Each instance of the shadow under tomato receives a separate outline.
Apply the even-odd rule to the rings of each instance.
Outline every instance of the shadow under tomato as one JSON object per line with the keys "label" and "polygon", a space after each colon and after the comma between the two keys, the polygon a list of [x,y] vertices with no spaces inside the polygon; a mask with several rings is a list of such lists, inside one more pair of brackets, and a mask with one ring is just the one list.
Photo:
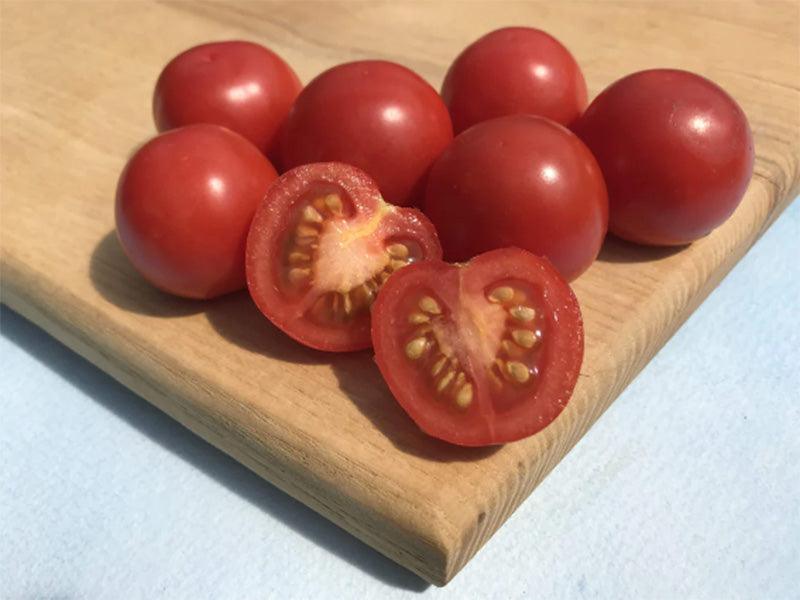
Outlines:
{"label": "shadow under tomato", "polygon": [[635,263],[653,261],[670,257],[689,247],[690,244],[675,246],[649,246],[638,244],[621,239],[609,233],[597,258],[597,261],[613,263]]}
{"label": "shadow under tomato", "polygon": [[308,364],[321,364],[331,360],[332,354],[314,350],[300,344],[286,335],[271,323],[257,308],[247,291],[243,290],[222,297],[208,303],[205,313],[208,321],[215,331],[227,340],[250,352],[260,354],[281,361]]}
{"label": "shadow under tomato", "polygon": [[431,437],[421,431],[393,397],[382,377],[370,350],[338,356],[332,360],[332,366],[340,387],[350,400],[391,443],[401,452],[437,462],[467,462],[480,460],[494,454],[501,446],[470,448],[453,445]]}
{"label": "shadow under tomato", "polygon": [[92,284],[104,299],[118,307],[139,314],[158,317],[175,317],[192,315],[201,312],[207,308],[210,302],[205,301],[185,299],[170,295],[157,289],[147,282],[133,267],[125,255],[114,231],[110,231],[99,241],[90,258],[89,273]]}

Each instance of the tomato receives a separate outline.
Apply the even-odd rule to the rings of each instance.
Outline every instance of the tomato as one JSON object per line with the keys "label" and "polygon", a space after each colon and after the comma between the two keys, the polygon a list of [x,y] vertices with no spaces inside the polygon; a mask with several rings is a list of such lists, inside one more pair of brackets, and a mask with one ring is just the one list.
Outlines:
{"label": "tomato", "polygon": [[284,169],[315,162],[338,161],[351,164],[363,170],[374,179],[386,200],[397,205],[408,205],[416,202],[424,189],[424,181],[430,166],[452,139],[452,128],[447,110],[438,94],[429,84],[411,70],[390,62],[373,60],[343,64],[326,71],[309,83],[299,96],[288,117],[283,138],[281,157]]}
{"label": "tomato", "polygon": [[594,100],[584,115],[574,126],[574,130],[592,150],[602,169],[608,188],[610,207],[610,231],[626,240],[653,245],[682,245],[702,237],[721,224],[733,213],[744,195],[753,170],[754,152],[752,136],[745,114],[727,93],[711,81],[689,72],[667,69],[657,69],[632,74],[611,85]]}
{"label": "tomato", "polygon": [[456,59],[447,72],[442,88],[442,96],[449,109],[455,131],[459,133],[477,123],[498,117],[516,114],[531,114],[544,116],[564,125],[570,125],[587,106],[587,91],[583,74],[570,52],[557,40],[543,31],[526,27],[508,27],[491,32],[467,47]]}
{"label": "tomato", "polygon": [[520,249],[505,248],[480,255],[465,264],[452,265],[439,261],[420,262],[392,276],[385,285],[373,307],[372,336],[378,366],[394,396],[423,432],[458,445],[475,446],[505,443],[534,434],[550,424],[566,406],[577,379],[583,356],[583,327],[579,306],[573,292],[548,261]]}
{"label": "tomato", "polygon": [[599,252],[607,227],[607,194],[600,170],[587,147],[575,136],[560,125],[541,117],[518,115],[495,119],[478,124],[457,136],[432,169],[423,208],[436,227],[448,260],[462,261],[487,250],[511,246],[519,247],[547,257],[568,280],[574,279],[590,265]]}
{"label": "tomato", "polygon": [[240,135],[217,125],[197,124],[169,131],[150,140],[132,156],[119,179],[116,196],[116,226],[122,247],[136,269],[153,284],[165,291],[188,298],[210,298],[243,288],[245,284],[244,252],[247,233],[256,207],[277,175],[271,164],[258,149]]}
{"label": "tomato", "polygon": [[370,308],[378,291],[391,274],[414,262],[441,257],[441,249],[434,228],[424,215],[415,209],[397,207],[384,202],[374,181],[358,168],[338,163],[320,163],[298,167],[286,173],[274,184],[256,212],[247,241],[246,262],[248,286],[252,297],[263,314],[291,337],[313,348],[330,351],[349,351],[370,347]]}
{"label": "tomato", "polygon": [[172,59],[160,74],[153,96],[153,113],[158,130],[163,131],[185,125],[204,122],[225,126],[249,139],[263,152],[273,157],[277,148],[279,130],[302,86],[295,72],[277,54],[258,44],[242,41],[227,41],[200,45],[189,49]]}

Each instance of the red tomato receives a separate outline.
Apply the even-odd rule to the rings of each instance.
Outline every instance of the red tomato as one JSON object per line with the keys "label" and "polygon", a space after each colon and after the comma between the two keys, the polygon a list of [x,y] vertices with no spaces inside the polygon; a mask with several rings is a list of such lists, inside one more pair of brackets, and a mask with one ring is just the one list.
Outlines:
{"label": "red tomato", "polygon": [[277,148],[279,130],[302,86],[294,71],[275,53],[258,44],[241,41],[228,41],[199,45],[183,52],[169,62],[158,79],[153,98],[153,113],[158,130],[162,131],[185,125],[204,122],[225,126],[249,139],[263,152],[273,156]]}
{"label": "red tomato", "polygon": [[434,228],[420,211],[396,207],[383,201],[374,181],[356,167],[338,163],[321,163],[298,167],[286,173],[274,184],[256,212],[248,237],[246,257],[248,287],[255,302],[263,314],[291,337],[313,348],[330,351],[349,351],[370,347],[370,308],[377,292],[393,272],[417,261],[441,257],[441,249]]}
{"label": "red tomato", "polygon": [[374,179],[386,200],[397,205],[413,204],[424,189],[424,181],[430,166],[452,139],[452,128],[447,110],[437,92],[419,76],[405,67],[387,61],[360,61],[337,66],[321,74],[306,86],[294,105],[286,122],[281,155],[283,168],[289,168],[313,162],[338,161],[351,164],[363,170]]}
{"label": "red tomato", "polygon": [[519,249],[507,248],[482,254],[466,264],[451,265],[435,260],[414,265],[391,277],[384,287],[373,307],[372,334],[377,363],[392,393],[418,426],[429,435],[460,445],[475,446],[504,443],[532,435],[550,424],[566,406],[578,377],[583,355],[583,328],[579,305],[569,286],[547,260]]}
{"label": "red tomato", "polygon": [[210,298],[243,288],[245,284],[244,252],[247,233],[256,207],[277,175],[269,161],[249,141],[229,130],[215,125],[197,124],[166,132],[152,139],[138,150],[129,161],[119,179],[116,197],[116,216],[117,232],[123,248],[136,269],[153,284],[165,291],[188,298]]}
{"label": "red tomato", "polygon": [[608,212],[606,191],[600,170],[590,152],[578,138],[560,125],[541,117],[518,115],[491,120],[477,125],[459,135],[434,165],[429,180],[424,209],[436,227],[448,260],[463,261],[487,250],[511,246],[519,247],[547,257],[569,281],[587,269],[597,255],[606,233]]}
{"label": "red tomato", "polygon": [[754,155],[753,141],[746,116],[733,99],[718,86],[704,78],[688,72],[668,69],[657,69],[632,74],[611,85],[594,100],[584,115],[574,126],[574,130],[592,150],[600,165],[608,187],[610,207],[610,232],[631,241],[656,245],[676,245],[685,244],[702,237],[721,224],[731,215],[743,197],[752,174]]}
{"label": "red tomato", "polygon": [[442,96],[450,112],[456,134],[477,123],[497,117],[516,114],[531,114],[544,116],[564,125],[570,125],[587,106],[587,91],[583,74],[570,52],[557,40],[543,31],[526,27],[508,27],[491,32],[467,47],[456,59],[448,71],[442,87]]}

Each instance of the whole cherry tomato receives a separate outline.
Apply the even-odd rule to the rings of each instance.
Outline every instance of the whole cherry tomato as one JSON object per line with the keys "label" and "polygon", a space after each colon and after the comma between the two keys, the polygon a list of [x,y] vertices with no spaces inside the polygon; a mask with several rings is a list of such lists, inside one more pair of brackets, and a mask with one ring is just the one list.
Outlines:
{"label": "whole cherry tomato", "polygon": [[378,291],[392,274],[415,262],[441,257],[441,249],[433,225],[417,209],[397,207],[384,202],[373,180],[358,168],[339,163],[322,163],[301,166],[285,173],[271,188],[254,216],[247,244],[247,280],[250,293],[262,313],[291,337],[313,348],[331,351],[347,351],[370,347],[370,309]]}
{"label": "whole cherry tomato", "polygon": [[456,59],[447,72],[442,88],[442,96],[450,112],[455,132],[459,133],[477,123],[497,117],[516,114],[530,114],[544,116],[568,127],[579,116],[587,106],[587,91],[583,74],[570,52],[556,39],[543,31],[526,27],[508,27],[491,32],[467,47]]}
{"label": "whole cherry tomato", "polygon": [[153,112],[158,131],[195,123],[211,123],[225,126],[249,139],[263,152],[273,157],[277,147],[279,130],[302,86],[294,71],[277,54],[258,44],[242,41],[227,41],[200,45],[189,49],[172,59],[160,74],[153,96]]}
{"label": "whole cherry tomato", "polygon": [[573,279],[589,267],[599,252],[607,229],[608,201],[600,169],[588,148],[567,129],[545,118],[526,115],[516,115],[483,122],[458,135],[431,170],[425,201],[424,210],[436,227],[447,259],[453,261],[465,261],[486,250],[514,246],[547,257],[568,281]]}
{"label": "whole cherry tomato", "polygon": [[392,393],[413,420],[428,434],[455,444],[477,446],[504,443],[534,434],[552,422],[566,406],[578,377],[583,355],[583,327],[579,305],[569,286],[547,260],[512,247],[481,254],[464,265],[452,265],[434,260],[411,265],[391,277],[381,291],[372,311],[372,336],[378,365]]}
{"label": "whole cherry tomato", "polygon": [[611,232],[630,241],[655,245],[682,245],[702,237],[721,224],[733,213],[744,195],[753,170],[754,152],[752,136],[745,114],[733,99],[713,82],[693,73],[668,69],[658,69],[634,73],[612,84],[595,99],[582,117],[574,124],[574,130],[593,152],[603,172],[609,192],[609,228]]}
{"label": "whole cherry tomato", "polygon": [[308,84],[298,97],[286,121],[281,154],[282,166],[286,169],[309,163],[336,161],[351,164],[363,170],[376,181],[384,198],[395,205],[413,204],[423,191],[425,178],[432,163],[452,139],[452,128],[447,110],[437,92],[418,75],[403,66],[385,61],[372,60],[343,64],[324,72]]}
{"label": "whole cherry tomato", "polygon": [[150,282],[164,291],[190,298],[209,298],[240,289],[245,285],[244,259],[246,238],[254,212],[277,175],[271,164],[258,149],[240,135],[217,125],[198,124],[172,130],[155,137],[140,148],[129,161],[119,179],[116,197],[116,221],[118,237],[126,254],[136,269]]}

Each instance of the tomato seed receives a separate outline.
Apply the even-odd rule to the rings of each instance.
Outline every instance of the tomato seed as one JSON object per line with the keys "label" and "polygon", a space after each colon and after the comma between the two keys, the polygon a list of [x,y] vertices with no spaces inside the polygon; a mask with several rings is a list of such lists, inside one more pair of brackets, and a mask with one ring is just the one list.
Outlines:
{"label": "tomato seed", "polygon": [[491,302],[498,303],[508,302],[512,300],[514,296],[514,291],[511,287],[507,286],[502,286],[494,289],[489,295],[489,299]]}
{"label": "tomato seed", "polygon": [[426,323],[430,321],[430,317],[424,314],[420,313],[412,313],[407,320],[411,324],[419,324]]}
{"label": "tomato seed", "polygon": [[405,259],[409,256],[409,251],[408,247],[403,244],[397,243],[389,245],[386,250],[392,258]]}
{"label": "tomato seed", "polygon": [[520,346],[524,348],[532,348],[536,341],[536,336],[533,331],[521,329],[516,330],[512,331],[512,337],[515,342]]}
{"label": "tomato seed", "polygon": [[339,216],[343,213],[343,208],[341,198],[336,194],[328,194],[324,199],[324,203],[327,208],[335,215]]}
{"label": "tomato seed", "polygon": [[507,362],[506,368],[509,375],[515,380],[520,383],[524,383],[530,379],[530,372],[527,366],[520,362],[514,361]]}
{"label": "tomato seed", "polygon": [[445,374],[439,382],[436,388],[437,392],[442,392],[449,384],[453,379],[455,375],[455,371],[451,370]]}
{"label": "tomato seed", "polygon": [[468,407],[472,403],[473,397],[473,389],[472,384],[467,383],[459,390],[456,396],[456,403],[459,407],[463,409]]}
{"label": "tomato seed", "polygon": [[437,315],[441,314],[441,309],[438,303],[433,298],[429,296],[424,296],[419,302],[419,308],[423,311],[427,313]]}
{"label": "tomato seed", "polygon": [[304,220],[311,222],[318,223],[322,223],[323,219],[322,215],[311,205],[309,205],[304,208],[303,212],[303,216]]}
{"label": "tomato seed", "polygon": [[532,321],[535,317],[536,314],[534,309],[530,307],[521,305],[514,307],[509,311],[512,317],[518,320],[525,322]]}
{"label": "tomato seed", "polygon": [[406,345],[405,350],[406,356],[412,360],[416,360],[420,358],[427,348],[428,340],[422,336],[414,339]]}

